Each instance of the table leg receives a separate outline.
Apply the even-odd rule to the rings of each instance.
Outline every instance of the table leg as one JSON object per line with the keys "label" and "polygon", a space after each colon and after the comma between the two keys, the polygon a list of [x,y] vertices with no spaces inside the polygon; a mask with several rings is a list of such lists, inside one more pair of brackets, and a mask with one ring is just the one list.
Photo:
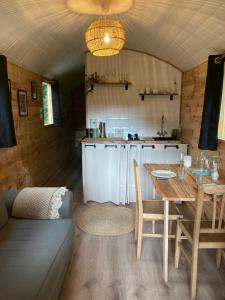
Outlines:
{"label": "table leg", "polygon": [[[156,198],[156,189],[154,184],[153,183],[153,188],[152,193],[154,201]],[[155,234],[155,222],[153,219],[152,224],[152,233]]]}
{"label": "table leg", "polygon": [[169,202],[170,201],[166,200],[164,202],[164,227],[163,244],[163,267],[164,281],[167,282],[168,282],[168,238],[169,220]]}
{"label": "table leg", "polygon": [[156,199],[156,189],[153,183],[152,195],[154,200]]}

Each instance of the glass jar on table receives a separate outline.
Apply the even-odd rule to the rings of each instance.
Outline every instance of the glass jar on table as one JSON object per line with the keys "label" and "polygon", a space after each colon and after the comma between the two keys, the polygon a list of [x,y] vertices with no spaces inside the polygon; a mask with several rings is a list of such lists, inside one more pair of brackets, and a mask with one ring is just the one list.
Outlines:
{"label": "glass jar on table", "polygon": [[180,179],[184,179],[186,176],[186,169],[184,165],[184,155],[182,151],[180,153],[179,165],[178,172],[178,176]]}

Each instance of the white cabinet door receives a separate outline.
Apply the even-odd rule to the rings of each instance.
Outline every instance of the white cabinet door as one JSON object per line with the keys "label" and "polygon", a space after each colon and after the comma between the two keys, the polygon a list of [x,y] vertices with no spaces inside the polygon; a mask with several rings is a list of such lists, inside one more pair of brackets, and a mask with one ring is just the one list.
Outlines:
{"label": "white cabinet door", "polygon": [[100,179],[100,175],[98,171],[99,160],[98,157],[98,152],[97,148],[98,144],[89,144],[83,143],[82,146],[82,168],[83,186],[84,202],[91,201],[89,200],[95,201],[98,196],[99,185]]}
{"label": "white cabinet door", "polygon": [[166,144],[164,145],[165,153],[165,163],[170,164],[174,164],[179,163],[180,155],[181,151],[185,156],[187,153],[187,145],[185,144]]}
{"label": "white cabinet door", "polygon": [[164,145],[160,144],[151,144],[153,145],[147,144],[143,144],[141,145],[140,146],[140,171],[142,186],[142,196],[144,200],[149,200],[153,199],[153,195],[155,197],[153,194],[153,185],[150,174],[146,170],[143,165],[146,163],[165,163],[165,154]]}
{"label": "white cabinet door", "polygon": [[99,192],[100,194],[98,202],[112,202],[116,204],[121,204],[119,203],[125,204],[127,201],[127,146],[119,144],[105,144],[100,147],[101,151],[100,152],[100,162],[101,166],[100,168],[101,174],[100,179],[101,183],[101,187]]}
{"label": "white cabinet door", "polygon": [[107,202],[112,202],[118,205],[120,202],[125,203],[126,199],[126,178],[125,174],[126,170],[121,163],[127,166],[126,159],[126,149],[120,147],[120,145],[112,144],[83,144],[83,158],[82,156],[83,164],[83,179],[84,201],[94,201],[102,203]]}
{"label": "white cabinet door", "polygon": [[125,145],[115,144],[92,144],[82,143],[82,150],[83,181],[84,201],[95,201],[103,203],[110,201],[117,204],[121,203],[123,204],[136,201],[133,161],[135,158],[140,168],[143,199],[148,200],[153,198],[152,192],[153,190],[150,176],[144,168],[143,163],[177,163],[179,159],[181,150],[185,155],[187,152],[187,145],[183,144],[179,144],[175,145],[171,144],[154,144],[156,145],[138,144]]}
{"label": "white cabinet door", "polygon": [[127,178],[127,201],[128,203],[133,202],[137,201],[136,200],[135,184],[134,171],[133,160],[135,159],[140,167],[140,145],[138,144],[131,144],[129,145],[128,146],[128,159]]}
{"label": "white cabinet door", "polygon": [[164,146],[163,144],[155,144],[153,150],[155,151],[152,151],[152,156],[150,162],[150,163],[155,164],[161,164],[166,163],[165,155],[165,151]]}
{"label": "white cabinet door", "polygon": [[187,152],[187,145],[179,144],[180,145],[167,144],[169,145],[163,144],[144,144],[140,145],[140,171],[142,186],[142,195],[144,200],[149,200],[153,199],[156,195],[153,195],[153,184],[150,175],[144,167],[143,165],[146,163],[159,164],[164,164],[177,163],[179,159],[180,155],[180,151],[182,151],[185,155]]}
{"label": "white cabinet door", "polygon": [[155,145],[146,145],[142,144],[144,145],[140,145],[140,165],[139,163],[141,181],[142,195],[142,196],[144,200],[148,200],[152,199],[153,184],[152,183],[151,178],[144,166],[145,163],[150,163],[153,161],[155,149]]}
{"label": "white cabinet door", "polygon": [[124,145],[119,145],[120,149],[119,154],[119,197],[120,203],[125,204],[128,202],[127,197],[127,187],[128,161],[128,145],[122,144]]}
{"label": "white cabinet door", "polygon": [[112,202],[116,204],[120,204],[119,194],[120,172],[120,149],[119,145],[115,144],[99,144],[99,156],[100,154],[99,168],[98,172],[102,174],[100,175],[99,192],[99,197],[97,201],[102,203],[107,202]]}

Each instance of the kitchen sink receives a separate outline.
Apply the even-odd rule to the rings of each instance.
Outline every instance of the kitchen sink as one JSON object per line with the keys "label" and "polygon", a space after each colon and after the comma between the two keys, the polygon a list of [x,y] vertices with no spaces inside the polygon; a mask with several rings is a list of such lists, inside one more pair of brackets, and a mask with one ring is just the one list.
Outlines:
{"label": "kitchen sink", "polygon": [[179,140],[177,138],[170,136],[166,137],[168,136],[162,137],[158,137],[160,136],[156,137],[152,137],[152,139],[155,141],[162,141],[173,140],[171,141],[175,140]]}

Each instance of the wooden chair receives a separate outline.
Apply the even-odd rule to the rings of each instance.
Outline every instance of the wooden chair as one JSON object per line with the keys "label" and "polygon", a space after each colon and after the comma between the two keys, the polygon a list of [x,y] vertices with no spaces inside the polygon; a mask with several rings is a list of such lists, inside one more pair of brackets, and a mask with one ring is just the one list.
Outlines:
{"label": "wooden chair", "polygon": [[[198,254],[199,249],[219,249],[217,255],[217,259],[219,260],[221,256],[221,250],[225,248],[225,231],[223,219],[224,215],[225,197],[225,185],[207,184],[198,186],[198,192],[196,202],[196,207],[195,218],[193,221],[185,220],[178,221],[176,239],[175,262],[175,267],[178,268],[181,252],[184,256],[191,265],[191,299],[196,299],[197,280],[197,276]],[[205,194],[212,194],[212,199],[213,207],[211,220],[205,220],[204,211],[204,203],[207,203],[207,197],[204,197]],[[187,239],[191,243],[192,247],[192,252],[191,256],[189,256],[182,244],[182,239]],[[219,206],[219,216],[217,212]]]}
{"label": "wooden chair", "polygon": [[[162,238],[164,234],[156,233],[155,232],[154,228],[152,233],[143,233],[143,221],[163,221],[164,217],[164,202],[161,200],[153,200],[143,201],[142,199],[140,174],[138,166],[136,160],[133,161],[134,165],[135,182],[136,196],[136,210],[135,233],[135,240],[137,240],[137,258],[139,259],[141,255],[142,237],[149,237]],[[182,217],[179,212],[174,203],[171,203],[170,208],[169,215],[170,225],[172,224],[172,221],[178,220]],[[175,238],[175,235],[170,234],[169,237],[171,238]],[[170,230],[171,232],[172,226],[170,226]]]}

